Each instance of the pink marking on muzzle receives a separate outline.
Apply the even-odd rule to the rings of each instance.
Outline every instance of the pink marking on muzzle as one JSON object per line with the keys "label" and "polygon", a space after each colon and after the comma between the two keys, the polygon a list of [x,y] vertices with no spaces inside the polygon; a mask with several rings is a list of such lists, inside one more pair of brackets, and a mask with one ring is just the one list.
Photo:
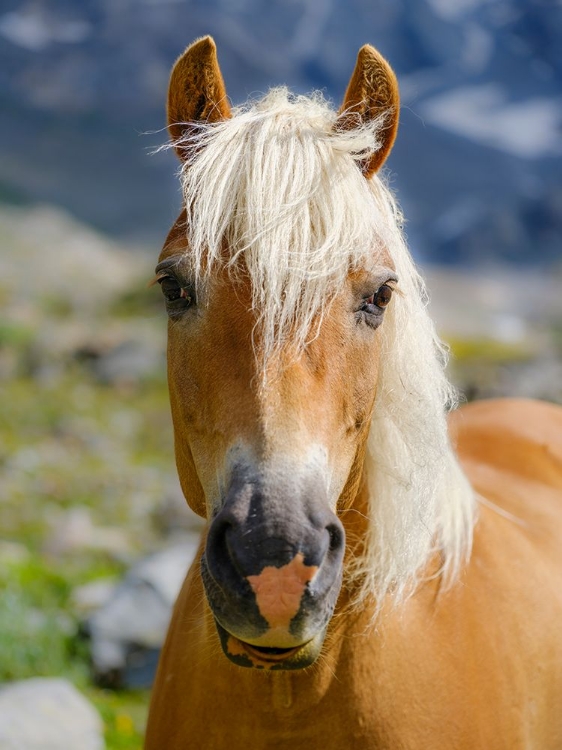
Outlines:
{"label": "pink marking on muzzle", "polygon": [[318,566],[308,566],[304,564],[304,557],[302,553],[298,553],[290,562],[279,568],[272,566],[265,566],[260,574],[247,577],[255,595],[257,604],[261,615],[268,623],[271,628],[277,628],[288,629],[291,620],[298,613],[306,584],[312,580],[318,571]]}

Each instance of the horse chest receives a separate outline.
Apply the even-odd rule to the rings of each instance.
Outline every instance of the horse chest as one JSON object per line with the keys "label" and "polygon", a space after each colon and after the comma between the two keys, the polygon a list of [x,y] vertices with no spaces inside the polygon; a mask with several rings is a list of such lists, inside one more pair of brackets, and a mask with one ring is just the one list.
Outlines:
{"label": "horse chest", "polygon": [[[145,750],[177,750],[199,746],[215,750],[261,750],[428,750],[525,750],[529,748],[559,750],[562,730],[552,718],[555,707],[545,700],[541,674],[553,669],[551,662],[562,664],[562,655],[551,648],[557,641],[554,629],[541,643],[538,631],[529,627],[516,629],[510,621],[512,594],[503,579],[485,595],[467,594],[485,588],[468,580],[436,608],[429,606],[435,593],[429,588],[400,611],[383,616],[380,627],[368,628],[369,611],[352,620],[353,627],[344,631],[333,628],[326,650],[314,666],[306,670],[271,672],[243,669],[230,664],[221,653],[212,618],[203,598],[199,575],[191,575],[180,598],[162,658],[152,711],[153,717]],[[492,559],[479,559],[476,546],[475,577],[494,564]],[[562,674],[558,674],[559,690],[550,690],[550,695],[562,694]],[[482,622],[481,611],[487,612],[487,622]],[[522,655],[534,653],[533,662]]]}

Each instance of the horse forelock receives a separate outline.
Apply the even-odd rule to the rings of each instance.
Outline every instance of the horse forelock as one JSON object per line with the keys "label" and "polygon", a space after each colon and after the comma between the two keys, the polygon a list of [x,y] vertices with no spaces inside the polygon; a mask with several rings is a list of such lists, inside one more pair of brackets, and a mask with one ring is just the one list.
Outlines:
{"label": "horse forelock", "polygon": [[175,147],[185,148],[188,154],[180,175],[186,208],[186,259],[196,285],[206,284],[219,263],[236,272],[242,267],[249,277],[261,333],[259,341],[264,362],[289,335],[297,347],[305,346],[334,295],[342,287],[350,271],[380,264],[388,255],[398,275],[401,294],[392,302],[381,330],[382,355],[374,414],[370,432],[367,463],[370,492],[368,540],[363,554],[349,567],[348,576],[359,592],[358,600],[374,595],[380,602],[392,590],[398,600],[412,591],[433,554],[442,554],[444,579],[453,581],[470,551],[474,518],[474,498],[452,452],[447,433],[446,410],[455,403],[455,393],[444,373],[446,355],[425,308],[427,299],[424,285],[413,264],[401,230],[401,215],[390,191],[377,175],[366,181],[357,164],[379,147],[378,134],[385,118],[345,131],[337,129],[337,114],[320,95],[292,97],[284,87],[271,90],[263,99],[233,111],[233,118],[214,123],[195,124]]}
{"label": "horse forelock", "polygon": [[362,175],[357,163],[379,147],[378,136],[381,120],[350,131],[337,130],[337,114],[319,95],[292,97],[284,87],[270,91],[262,100],[233,111],[233,118],[212,124],[200,124],[191,129],[183,144],[190,154],[181,173],[187,216],[188,261],[197,284],[205,283],[217,264],[227,264],[234,273],[241,268],[250,276],[254,307],[260,318],[262,356],[266,359],[291,331],[291,341],[301,347],[308,340],[313,322],[321,317],[332,296],[342,285],[350,270],[378,264],[388,243],[388,224],[382,217],[372,188]]}

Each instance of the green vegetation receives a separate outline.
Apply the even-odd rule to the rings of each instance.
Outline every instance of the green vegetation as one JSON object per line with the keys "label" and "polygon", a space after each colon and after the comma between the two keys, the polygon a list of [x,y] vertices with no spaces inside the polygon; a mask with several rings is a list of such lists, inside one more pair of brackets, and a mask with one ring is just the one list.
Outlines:
{"label": "green vegetation", "polygon": [[76,620],[71,614],[70,595],[75,585],[118,570],[118,566],[105,562],[78,564],[54,562],[33,555],[24,561],[3,566],[0,572],[0,588],[3,592],[0,602],[0,681],[42,676],[63,676],[72,681],[98,708],[105,724],[107,747],[111,750],[141,750],[148,697],[147,691],[125,692],[114,692],[93,687],[90,683],[87,646],[76,634]]}
{"label": "green vegetation", "polygon": [[[70,596],[77,586],[99,578],[122,575],[129,562],[154,545],[158,533],[153,514],[166,479],[174,472],[171,432],[165,383],[160,381],[125,387],[103,387],[83,372],[75,371],[50,384],[20,377],[4,384],[4,405],[0,427],[0,494],[0,526],[5,549],[0,538],[0,682],[37,676],[66,676],[99,708],[106,727],[106,739],[108,750],[135,750],[141,747],[148,700],[148,691],[116,693],[91,686],[87,645],[77,636],[78,620]],[[77,506],[87,509],[95,526],[120,529],[126,544],[121,551],[110,545],[73,547],[70,541],[56,537],[69,512]]]}
{"label": "green vegetation", "polygon": [[117,692],[97,690],[91,688],[84,690],[85,694],[99,710],[105,725],[105,737],[108,750],[141,750],[146,719],[148,696],[147,691],[125,692]]}
{"label": "green vegetation", "polygon": [[46,540],[47,531],[53,532],[65,509],[78,506],[87,508],[96,522],[129,530],[136,546],[151,542],[151,531],[146,516],[152,509],[166,480],[173,471],[173,451],[167,393],[163,382],[111,387],[99,385],[84,372],[67,373],[53,382],[42,383],[28,378],[15,379],[3,385],[4,406],[0,426],[0,465],[5,466],[0,481],[0,526],[7,538],[16,538],[38,549]]}
{"label": "green vegetation", "polygon": [[0,575],[0,587],[3,592],[0,602],[0,680],[26,679],[30,677],[63,674],[83,682],[87,672],[85,663],[78,658],[73,658],[71,646],[72,622],[65,610],[71,588],[71,581],[61,571],[36,559],[31,558],[21,564],[8,564],[3,566]]}
{"label": "green vegetation", "polygon": [[110,572],[115,573],[120,568],[106,561],[72,563],[67,560],[54,562],[32,553],[28,559],[3,565],[0,574],[0,588],[3,592],[0,602],[0,681],[42,676],[63,676],[70,680],[96,705],[104,720],[108,750],[140,750],[148,700],[147,691],[127,692],[113,692],[93,687],[90,682],[87,645],[77,636],[77,623],[71,612],[70,596],[74,586]]}
{"label": "green vegetation", "polygon": [[[152,264],[143,254],[129,253],[58,212],[44,207],[30,210],[0,208],[0,386],[2,390],[0,429],[0,682],[39,676],[60,676],[69,679],[97,706],[104,720],[107,750],[140,750],[148,703],[148,691],[105,691],[92,684],[87,640],[79,634],[83,616],[74,591],[90,581],[121,577],[133,561],[162,545],[162,499],[176,480],[164,360],[165,318],[158,289],[148,289]],[[115,353],[122,358],[111,369],[105,359]],[[127,358],[130,351],[137,357],[131,368]]]}
{"label": "green vegetation", "polygon": [[[102,385],[83,367],[71,363],[56,378],[37,378],[19,374],[3,383],[3,407],[0,419],[0,591],[0,682],[38,676],[63,676],[71,680],[98,708],[105,722],[107,750],[140,750],[148,702],[148,691],[116,692],[98,689],[91,684],[87,644],[78,637],[78,617],[70,597],[77,586],[99,578],[121,575],[131,561],[156,545],[159,532],[155,515],[164,488],[174,472],[171,427],[164,375],[143,382]],[[0,353],[12,352],[19,360],[17,371],[24,372],[34,336],[30,328],[5,324],[0,329]],[[76,507],[86,512],[93,529],[118,530],[115,539],[83,541],[77,546],[68,531],[61,534]],[[119,533],[124,541],[119,547]]]}
{"label": "green vegetation", "polygon": [[533,353],[529,350],[529,346],[520,342],[514,343],[501,342],[494,339],[482,338],[461,339],[456,337],[446,337],[449,346],[454,360],[461,364],[477,362],[496,363],[520,361],[530,359]]}

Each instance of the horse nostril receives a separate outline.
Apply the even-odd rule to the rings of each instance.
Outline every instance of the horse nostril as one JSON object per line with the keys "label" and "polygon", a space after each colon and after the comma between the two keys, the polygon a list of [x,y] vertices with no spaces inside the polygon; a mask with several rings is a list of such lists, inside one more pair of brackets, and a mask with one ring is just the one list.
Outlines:
{"label": "horse nostril", "polygon": [[344,542],[344,535],[343,528],[338,524],[333,523],[328,525],[326,529],[329,535],[329,551],[333,553],[340,550],[343,546]]}
{"label": "horse nostril", "polygon": [[224,535],[224,551],[226,558],[226,564],[230,564],[240,577],[245,578],[252,572],[252,563],[255,555],[255,551],[252,544],[252,535],[245,535],[242,529],[230,524]]}
{"label": "horse nostril", "polygon": [[229,540],[234,524],[227,514],[219,513],[212,522],[210,527],[206,545],[207,557],[210,564],[211,568],[226,571],[232,563],[233,557]]}

